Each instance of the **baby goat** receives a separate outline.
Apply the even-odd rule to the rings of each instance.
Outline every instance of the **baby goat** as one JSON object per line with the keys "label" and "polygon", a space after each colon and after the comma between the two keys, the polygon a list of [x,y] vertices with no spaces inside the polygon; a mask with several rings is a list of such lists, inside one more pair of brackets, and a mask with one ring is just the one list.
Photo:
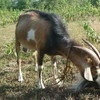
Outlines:
{"label": "baby goat", "polygon": [[76,40],[72,40],[69,35],[66,28],[59,17],[57,15],[53,14],[51,14],[35,10],[31,10],[27,11],[23,14],[19,16],[18,22],[16,26],[16,30],[15,34],[16,40],[16,45],[17,61],[19,68],[19,81],[23,81],[23,78],[21,70],[20,50],[20,46],[22,43],[23,47],[33,50],[37,50],[38,54],[37,56],[38,68],[38,88],[45,88],[42,79],[42,73],[43,65],[42,65],[44,54],[50,55],[52,57],[56,55],[60,55],[65,57],[72,61],[76,66],[79,70],[81,75],[84,79],[84,80],[93,81],[97,78],[98,74],[100,74],[100,69],[99,64],[100,66],[100,60],[95,52],[85,47],[80,46],[79,44],[74,41]]}

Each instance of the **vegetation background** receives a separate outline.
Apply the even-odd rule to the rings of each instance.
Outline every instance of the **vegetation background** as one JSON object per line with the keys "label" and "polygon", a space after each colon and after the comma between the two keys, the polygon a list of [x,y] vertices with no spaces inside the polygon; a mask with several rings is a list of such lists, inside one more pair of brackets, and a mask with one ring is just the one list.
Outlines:
{"label": "vegetation background", "polygon": [[[22,60],[22,68],[25,81],[22,83],[17,82],[18,73],[18,69],[16,63],[16,55],[14,45],[14,38],[15,26],[19,15],[25,11],[29,9],[36,9],[47,12],[54,13],[60,16],[61,17],[63,22],[68,28],[69,33],[71,37],[81,44],[87,46],[82,42],[82,38],[84,38],[88,40],[96,46],[99,51],[100,51],[100,22],[100,0],[0,0],[0,38],[1,36],[0,43],[0,100],[99,100],[100,98],[100,90],[98,89],[91,88],[80,91],[81,92],[76,95],[77,94],[69,94],[67,90],[68,84],[72,84],[76,82],[75,73],[79,72],[78,71],[73,64],[70,65],[72,68],[70,73],[66,72],[67,76],[65,80],[64,79],[64,83],[63,87],[59,87],[55,85],[51,85],[54,83],[53,77],[52,79],[53,74],[50,65],[50,59],[47,55],[44,60],[44,66],[46,66],[43,71],[44,84],[46,85],[46,89],[42,90],[38,90],[36,89],[37,77],[37,72],[34,71],[34,60],[32,54],[34,52],[30,52],[26,54],[22,52],[21,56]],[[58,56],[58,71],[59,75],[61,75],[65,65],[66,60],[63,58]]]}

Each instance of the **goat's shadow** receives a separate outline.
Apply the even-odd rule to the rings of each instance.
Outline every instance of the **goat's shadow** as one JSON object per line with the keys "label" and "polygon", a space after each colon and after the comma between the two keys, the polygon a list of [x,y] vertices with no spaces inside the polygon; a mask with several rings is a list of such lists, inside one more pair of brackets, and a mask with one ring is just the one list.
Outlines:
{"label": "goat's shadow", "polygon": [[[16,91],[15,87],[11,87],[11,86],[4,85],[1,87],[0,88],[0,99],[3,100],[66,100],[66,98],[68,98],[70,96],[75,99],[72,100],[81,100],[79,95],[81,94],[85,94],[90,93],[94,95],[94,91],[89,87],[88,86],[88,85],[92,87],[94,86],[94,83],[89,84],[91,83],[88,84],[86,89],[83,89],[76,93],[70,92],[69,91],[67,87],[65,86],[61,87],[55,86],[50,86],[50,87],[48,86],[44,89],[36,89],[36,87],[31,87],[27,90],[26,91],[22,91],[27,88],[25,87],[21,87],[19,90],[18,87]],[[15,94],[11,95],[13,96],[7,95],[9,96],[4,96],[4,95],[8,90],[21,92],[19,94],[15,96]],[[95,92],[95,96],[99,94],[99,92]]]}

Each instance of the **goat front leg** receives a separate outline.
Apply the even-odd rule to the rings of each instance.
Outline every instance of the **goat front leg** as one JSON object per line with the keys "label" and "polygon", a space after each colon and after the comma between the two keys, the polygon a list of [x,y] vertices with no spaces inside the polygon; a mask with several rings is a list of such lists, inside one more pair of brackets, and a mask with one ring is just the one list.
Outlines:
{"label": "goat front leg", "polygon": [[17,40],[15,45],[16,47],[17,60],[17,62],[19,69],[19,76],[18,81],[22,82],[23,80],[23,78],[21,69],[21,65],[20,52],[20,44]]}
{"label": "goat front leg", "polygon": [[38,52],[37,61],[38,59],[38,87],[36,88],[40,89],[44,89],[45,87],[43,83],[42,77],[42,73],[43,65],[42,65],[44,54],[43,52]]}
{"label": "goat front leg", "polygon": [[51,56],[51,62],[53,69],[54,79],[55,77],[56,82],[59,86],[63,84],[62,83],[58,77],[58,75],[57,64],[56,57],[55,56]]}

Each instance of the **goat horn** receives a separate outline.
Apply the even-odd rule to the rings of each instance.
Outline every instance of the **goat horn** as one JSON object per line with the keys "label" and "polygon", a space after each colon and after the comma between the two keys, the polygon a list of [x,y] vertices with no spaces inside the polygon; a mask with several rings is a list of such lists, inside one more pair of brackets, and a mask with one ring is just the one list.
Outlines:
{"label": "goat horn", "polygon": [[82,39],[85,43],[91,47],[98,57],[100,61],[100,56],[99,52],[94,45],[93,45],[88,41],[84,39]]}
{"label": "goat horn", "polygon": [[89,56],[90,54],[91,59],[96,63],[99,63],[99,60],[97,55],[91,50],[87,48],[78,46],[73,46],[74,48],[79,49],[86,52]]}

